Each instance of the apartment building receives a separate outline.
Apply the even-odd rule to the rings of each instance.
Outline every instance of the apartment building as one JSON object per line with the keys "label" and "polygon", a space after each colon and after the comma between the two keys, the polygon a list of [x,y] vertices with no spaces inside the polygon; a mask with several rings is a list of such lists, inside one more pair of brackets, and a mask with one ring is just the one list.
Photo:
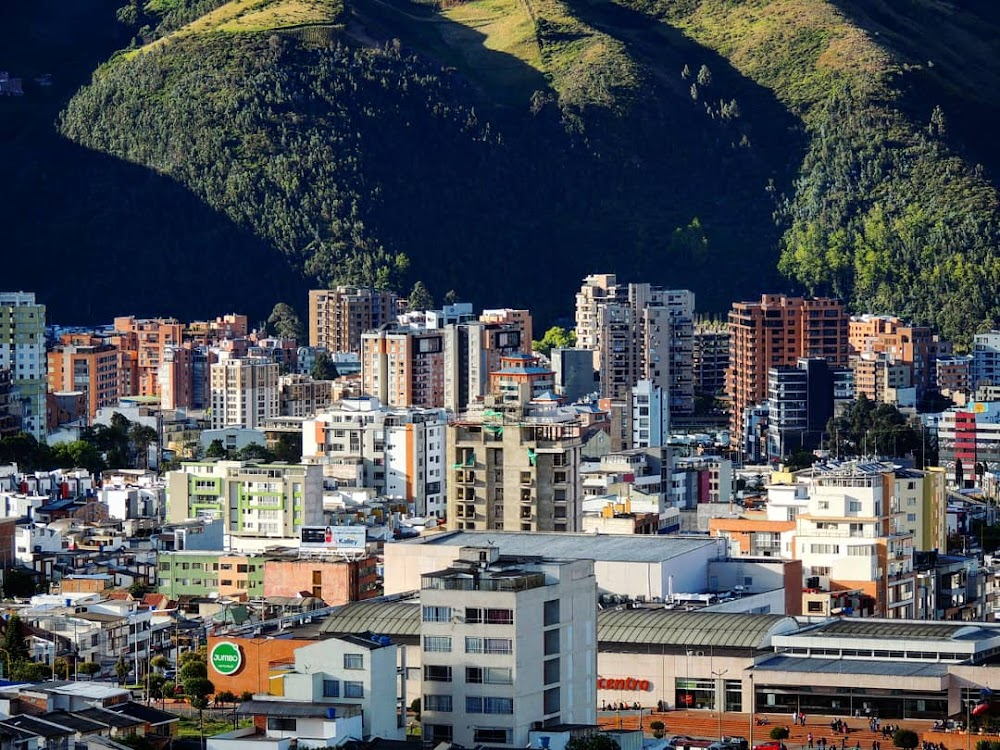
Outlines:
{"label": "apartment building", "polygon": [[362,333],[395,323],[398,301],[397,295],[392,292],[341,286],[327,290],[310,290],[309,295],[309,346],[323,348],[330,352],[361,352]]}
{"label": "apartment building", "polygon": [[693,351],[692,356],[695,393],[708,396],[720,395],[725,392],[726,372],[729,365],[729,345],[730,337],[728,326],[723,322],[703,321],[695,324],[693,332]]}
{"label": "apartment building", "polygon": [[550,360],[554,375],[555,389],[556,393],[564,397],[567,403],[573,403],[584,397],[597,392],[599,381],[594,367],[592,351],[580,348],[553,348],[550,352]]}
{"label": "apartment building", "polygon": [[216,317],[214,320],[198,321],[190,322],[185,329],[184,338],[196,345],[207,346],[221,341],[245,338],[249,335],[249,319],[247,315],[231,313]]}
{"label": "apartment building", "polygon": [[184,550],[157,553],[157,591],[173,599],[183,596],[214,597],[244,601],[251,599],[261,599],[265,594],[265,558],[261,555],[246,555],[223,551]]}
{"label": "apartment building", "polygon": [[501,368],[503,358],[520,354],[531,355],[531,319],[527,310],[486,310],[479,321],[451,324],[443,327],[444,407],[452,411],[463,411],[472,404],[480,403],[489,390],[489,374]]}
{"label": "apartment building", "polygon": [[630,389],[631,409],[631,417],[629,421],[631,432],[631,441],[630,448],[646,448],[666,445],[669,435],[669,410],[668,397],[662,388],[647,380],[640,380]]}
{"label": "apartment building", "polygon": [[46,307],[37,303],[33,292],[0,292],[0,369],[6,369],[10,371],[11,396],[20,406],[21,429],[42,442],[47,433],[47,409],[46,394],[47,390],[45,340]]}
{"label": "apartment building", "polygon": [[421,575],[421,685],[423,738],[431,743],[452,742],[467,747],[484,744],[506,747],[528,747],[530,730],[543,725],[596,724],[597,624],[596,601],[597,591],[593,561],[501,556],[498,547],[463,547],[452,567]]}
{"label": "apartment building", "polygon": [[407,502],[410,511],[419,516],[432,515],[443,519],[446,509],[446,414],[443,409],[430,409],[387,407],[370,397],[342,400],[334,407],[303,422],[303,455],[306,462],[319,465],[325,475],[336,479],[340,486],[374,488],[377,495]]}
{"label": "apartment building", "polygon": [[19,400],[15,397],[10,369],[0,366],[0,439],[17,434],[21,428],[21,408]]}
{"label": "apartment building", "polygon": [[909,371],[909,381],[915,389],[918,398],[935,386],[934,366],[936,357],[952,353],[950,343],[940,341],[929,327],[911,325],[894,316],[861,315],[851,317],[848,323],[848,339],[852,352],[857,355],[879,355],[890,363],[904,365]]}
{"label": "apartment building", "polygon": [[490,392],[496,395],[502,403],[509,404],[526,403],[540,397],[547,396],[551,398],[554,394],[554,371],[540,365],[538,357],[522,354],[516,354],[502,357],[499,369],[490,373]]}
{"label": "apartment building", "polygon": [[972,386],[973,390],[984,384],[995,385],[1000,384],[1000,331],[995,330],[974,335],[972,357]]}
{"label": "apartment building", "polygon": [[279,365],[258,359],[239,359],[229,358],[210,365],[211,428],[216,429],[235,426],[250,429],[261,429],[266,420],[278,417],[280,412],[279,385]]}
{"label": "apartment building", "polygon": [[850,357],[850,365],[853,372],[855,393],[866,396],[869,400],[896,405],[900,407],[914,407],[916,402],[916,389],[912,379],[914,371],[910,364],[895,360],[885,353],[865,353]]}
{"label": "apartment building", "polygon": [[935,362],[935,384],[937,389],[942,395],[952,399],[959,405],[964,404],[970,397],[973,392],[972,384],[973,376],[973,359],[972,355],[939,356]]}
{"label": "apartment building", "polygon": [[165,346],[179,346],[183,341],[183,325],[175,319],[137,319],[133,316],[123,316],[114,319],[112,341],[121,352],[121,396],[160,396],[158,375]]}
{"label": "apartment building", "polygon": [[180,470],[167,472],[167,521],[175,523],[194,518],[210,518],[223,521],[225,535],[233,537],[297,537],[302,526],[322,524],[322,477],[320,467],[300,464],[263,464],[235,461],[182,462]]}
{"label": "apartment building", "polygon": [[815,358],[800,358],[795,367],[782,366],[769,368],[768,373],[768,416],[767,429],[768,459],[774,461],[779,461],[799,450],[812,450],[819,446],[829,420],[834,412],[834,390],[832,374],[825,359]]}
{"label": "apartment building", "polygon": [[330,407],[333,402],[333,381],[317,380],[308,375],[297,374],[279,375],[279,414],[283,417],[310,417]]}
{"label": "apartment building", "polygon": [[677,416],[691,415],[694,410],[693,341],[694,294],[686,290],[667,290],[647,283],[623,285],[618,283],[615,274],[595,274],[586,277],[576,300],[576,325],[577,347],[594,351],[594,367],[600,372],[600,391],[602,398],[628,398],[628,389],[641,379],[649,380],[661,387],[668,396],[671,413]]}
{"label": "apartment building", "polygon": [[361,335],[362,387],[364,393],[376,396],[380,402],[389,406],[435,408],[444,407],[444,335],[441,329],[417,329],[383,328]]}
{"label": "apartment building", "polygon": [[513,413],[502,414],[492,410],[464,415],[447,426],[447,477],[448,527],[454,529],[541,531],[578,531],[581,517],[582,484],[579,469],[581,457],[583,426],[575,413],[568,409],[548,408],[520,415]]}
{"label": "apartment building", "polygon": [[847,318],[841,301],[827,298],[807,299],[782,295],[762,295],[760,302],[735,302],[729,314],[730,346],[730,363],[727,372],[726,391],[731,403],[730,430],[732,445],[738,448],[744,443],[744,412],[750,407],[763,403],[767,398],[768,372],[772,367],[796,366],[799,357],[824,358],[831,366],[845,367],[848,361]]}
{"label": "apartment building", "polygon": [[120,397],[120,352],[116,347],[97,338],[85,335],[63,335],[60,344],[50,349],[47,355],[48,373],[48,391],[53,392],[83,392],[87,411],[92,420],[96,415],[99,408],[117,405]]}
{"label": "apartment building", "polygon": [[985,472],[1000,470],[1000,402],[969,402],[966,406],[942,412],[937,427],[939,463],[948,470],[950,476],[955,476],[960,462],[963,481],[971,485],[977,481],[976,466],[980,465]]}
{"label": "apartment building", "polygon": [[353,601],[362,601],[380,595],[376,557],[363,557],[356,559],[326,558],[313,557],[301,559],[297,557],[269,558],[264,565],[264,597],[300,597],[306,593],[325,602],[330,607]]}

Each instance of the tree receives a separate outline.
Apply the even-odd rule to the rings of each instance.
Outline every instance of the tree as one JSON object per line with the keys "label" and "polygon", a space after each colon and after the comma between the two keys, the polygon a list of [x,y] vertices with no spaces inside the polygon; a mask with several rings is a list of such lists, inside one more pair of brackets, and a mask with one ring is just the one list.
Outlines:
{"label": "tree", "polygon": [[445,294],[443,301],[445,305],[452,305],[457,302],[458,296],[456,290],[452,289]]}
{"label": "tree", "polygon": [[117,661],[114,668],[119,684],[124,684],[129,673],[130,669],[128,662],[125,660],[124,656],[120,656]]}
{"label": "tree", "polygon": [[30,682],[40,682],[48,679],[51,675],[51,669],[50,665],[28,660],[18,662],[14,662],[12,669],[13,679],[17,681]]}
{"label": "tree", "polygon": [[421,698],[417,697],[418,698],[414,698],[410,705],[410,710],[415,716],[417,721],[419,721],[421,716],[422,708],[422,703]]}
{"label": "tree", "polygon": [[619,743],[609,735],[605,733],[597,733],[590,735],[573,737],[566,745],[567,750],[621,750]]}
{"label": "tree", "polygon": [[576,335],[574,330],[568,330],[562,327],[554,326],[547,330],[541,340],[532,342],[532,347],[535,352],[548,356],[552,348],[563,348],[574,347],[576,340]]}
{"label": "tree", "polygon": [[59,443],[51,448],[51,460],[56,467],[65,469],[76,468],[82,468],[97,474],[108,468],[99,450],[92,444],[84,440],[78,440],[66,443]]}
{"label": "tree", "polygon": [[853,456],[882,455],[903,456],[911,453],[918,455],[922,449],[921,432],[907,421],[906,417],[895,407],[889,404],[873,402],[863,394],[840,416],[828,421],[827,430],[831,448],[842,457]]}
{"label": "tree", "polygon": [[214,439],[204,453],[206,458],[224,458],[228,455],[221,439]]}
{"label": "tree", "polygon": [[5,597],[10,598],[26,598],[30,597],[36,593],[36,589],[35,578],[25,571],[19,568],[11,568],[6,571],[3,581],[3,592]]}
{"label": "tree", "polygon": [[135,599],[141,599],[151,589],[146,581],[136,580],[128,589],[129,594]]}
{"label": "tree", "polygon": [[13,664],[30,661],[30,655],[23,623],[18,614],[14,614],[6,621],[2,642],[2,647]]}
{"label": "tree", "polygon": [[218,703],[235,703],[237,700],[237,696],[233,692],[226,690],[228,691],[221,691],[215,695],[215,701]]}
{"label": "tree", "polygon": [[161,699],[165,698],[164,687],[168,681],[162,674],[156,673],[152,673],[147,676],[147,682],[150,699]]}
{"label": "tree", "polygon": [[272,462],[275,460],[274,453],[265,447],[255,443],[250,443],[235,453],[236,460],[245,461]]}
{"label": "tree", "polygon": [[315,380],[333,380],[340,376],[331,358],[327,352],[321,351],[316,354],[315,360],[310,372],[311,377]]}
{"label": "tree", "polygon": [[274,454],[275,460],[284,461],[291,463],[299,463],[302,459],[302,433],[300,431],[295,433],[281,433],[276,442],[274,449]]}
{"label": "tree", "polygon": [[907,750],[911,750],[919,744],[919,738],[916,732],[906,729],[897,729],[893,735],[893,746],[900,748]]}
{"label": "tree", "polygon": [[57,657],[52,667],[53,671],[58,679],[68,680],[70,675],[70,665],[68,660],[63,657]]}
{"label": "tree", "polygon": [[88,676],[92,676],[100,672],[101,668],[98,663],[91,661],[78,662],[76,669],[78,673]]}
{"label": "tree", "polygon": [[775,726],[770,731],[769,735],[771,739],[780,741],[789,737],[789,728],[782,726]]}
{"label": "tree", "polygon": [[411,311],[424,311],[434,309],[434,301],[423,281],[417,280],[407,298],[407,309]]}
{"label": "tree", "polygon": [[277,337],[299,341],[304,339],[304,327],[298,315],[291,306],[283,302],[277,302],[266,322],[266,330]]}
{"label": "tree", "polygon": [[654,738],[660,739],[664,737],[665,733],[665,726],[664,722],[657,720],[650,722],[650,727],[653,732]]}
{"label": "tree", "polygon": [[712,83],[712,75],[707,65],[703,64],[699,69],[696,80],[699,86],[706,87]]}
{"label": "tree", "polygon": [[138,468],[148,468],[149,446],[158,442],[159,438],[157,431],[151,427],[136,422],[130,425],[127,432],[131,450],[135,458],[135,466]]}

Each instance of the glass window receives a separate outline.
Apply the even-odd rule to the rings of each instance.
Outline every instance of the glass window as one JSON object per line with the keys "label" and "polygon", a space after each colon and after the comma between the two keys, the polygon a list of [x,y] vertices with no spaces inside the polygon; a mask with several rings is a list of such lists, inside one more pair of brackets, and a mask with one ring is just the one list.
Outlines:
{"label": "glass window", "polygon": [[440,606],[423,606],[423,622],[451,622],[451,608]]}
{"label": "glass window", "polygon": [[426,694],[423,700],[423,709],[428,711],[451,712],[453,709],[452,695],[448,695]]}
{"label": "glass window", "polygon": [[479,743],[508,745],[512,743],[512,730],[507,728],[496,728],[474,727],[474,742]]}
{"label": "glass window", "polygon": [[423,652],[451,652],[451,637],[447,636],[423,636]]}
{"label": "glass window", "polygon": [[267,718],[267,729],[277,731],[295,731],[297,728],[297,723],[295,718],[291,718],[271,716]]}
{"label": "glass window", "polygon": [[340,697],[340,684],[339,680],[333,679],[323,679],[323,697]]}
{"label": "glass window", "polygon": [[344,681],[344,698],[364,698],[364,688],[362,682],[354,681]]}
{"label": "glass window", "polygon": [[359,670],[363,669],[363,654],[344,654],[344,669],[349,670]]}
{"label": "glass window", "polygon": [[424,679],[427,681],[452,682],[452,669],[450,666],[438,665],[424,665]]}

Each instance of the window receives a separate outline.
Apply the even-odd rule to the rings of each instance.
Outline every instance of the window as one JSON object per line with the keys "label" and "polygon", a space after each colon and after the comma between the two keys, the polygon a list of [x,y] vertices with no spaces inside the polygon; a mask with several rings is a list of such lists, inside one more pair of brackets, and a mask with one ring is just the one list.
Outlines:
{"label": "window", "polygon": [[424,696],[422,708],[427,711],[452,712],[453,708],[452,695],[446,695],[428,694]]}
{"label": "window", "polygon": [[453,736],[453,730],[451,725],[437,724],[425,724],[423,727],[424,738],[430,740],[432,744],[437,744],[443,742],[451,743]]}
{"label": "window", "polygon": [[546,626],[557,625],[560,621],[560,601],[557,599],[544,602],[543,617],[543,625]]}
{"label": "window", "polygon": [[364,688],[362,682],[354,681],[344,681],[344,698],[364,698]]}
{"label": "window", "polygon": [[484,684],[507,685],[512,684],[512,670],[508,667],[466,667],[466,682],[470,684]]}
{"label": "window", "polygon": [[465,642],[465,652],[472,654],[512,654],[512,639],[472,637],[466,637]]}
{"label": "window", "polygon": [[451,652],[451,637],[445,636],[423,636],[423,652]]}
{"label": "window", "polygon": [[340,684],[339,680],[333,679],[323,679],[323,697],[327,697],[340,698]]}
{"label": "window", "polygon": [[543,710],[546,715],[559,712],[561,700],[560,689],[559,687],[545,689],[543,696]]}
{"label": "window", "polygon": [[423,622],[451,622],[451,608],[440,606],[423,606]]}
{"label": "window", "polygon": [[816,613],[823,614],[823,601],[812,601],[808,601],[807,606],[807,611],[810,613]]}
{"label": "window", "polygon": [[812,554],[839,554],[839,545],[823,544],[811,544],[810,546]]}
{"label": "window", "polygon": [[466,713],[505,714],[513,714],[513,699],[508,697],[472,696],[466,696]]}
{"label": "window", "polygon": [[363,669],[363,654],[344,654],[344,670],[359,670]]}
{"label": "window", "polygon": [[848,512],[861,512],[862,508],[862,502],[852,500],[848,502]]}
{"label": "window", "polygon": [[560,631],[557,629],[553,629],[545,632],[544,637],[544,652],[545,656],[558,654],[560,651]]}
{"label": "window", "polygon": [[474,727],[474,742],[482,743],[508,745],[512,743],[512,730],[505,728],[496,728]]}
{"label": "window", "polygon": [[544,668],[543,672],[544,676],[544,685],[550,685],[559,682],[560,678],[560,657],[554,657],[556,658],[546,660],[544,663]]}
{"label": "window", "polygon": [[269,716],[267,719],[267,729],[277,731],[296,731],[297,727],[297,723],[295,718],[278,717],[274,716]]}
{"label": "window", "polygon": [[450,666],[438,665],[424,665],[424,681],[452,682],[452,669]]}

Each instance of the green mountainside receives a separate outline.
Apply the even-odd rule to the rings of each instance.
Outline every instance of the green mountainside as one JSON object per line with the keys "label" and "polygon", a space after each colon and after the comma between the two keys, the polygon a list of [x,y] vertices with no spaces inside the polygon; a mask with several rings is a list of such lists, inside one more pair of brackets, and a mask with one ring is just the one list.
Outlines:
{"label": "green mountainside", "polygon": [[[179,316],[212,298],[204,285],[191,284],[208,270],[229,295],[300,294],[308,282],[425,283],[439,299],[449,288],[481,305],[529,305],[545,322],[568,314],[581,276],[599,270],[697,291],[700,309],[721,312],[731,300],[787,289],[843,295],[857,309],[906,314],[960,338],[999,320],[997,194],[991,178],[1000,163],[1000,150],[986,125],[998,107],[1000,11],[986,0],[839,0],[169,0],[120,7],[116,14],[131,37],[65,105],[57,126],[77,159],[97,160],[109,225],[119,204],[130,241],[127,250],[111,231],[97,243],[56,217],[40,236],[74,238],[84,257],[147,258],[135,241],[147,210],[159,223],[149,228],[148,244],[168,257],[157,280]],[[13,245],[38,243],[38,234],[23,233]],[[114,262],[101,273],[116,278]]]}

